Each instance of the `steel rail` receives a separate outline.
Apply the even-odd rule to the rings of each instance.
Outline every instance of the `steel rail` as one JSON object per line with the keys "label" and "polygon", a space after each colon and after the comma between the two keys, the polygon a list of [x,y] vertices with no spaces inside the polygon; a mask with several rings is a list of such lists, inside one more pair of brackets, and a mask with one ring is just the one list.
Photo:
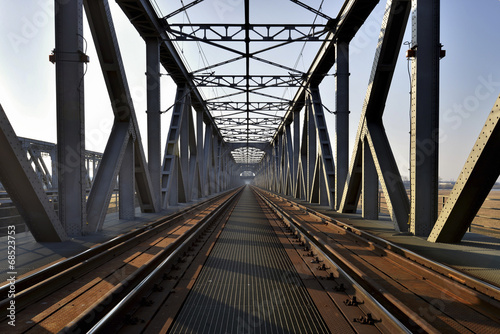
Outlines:
{"label": "steel rail", "polygon": [[[147,292],[153,289],[155,283],[159,281],[167,269],[194,241],[207,227],[215,222],[222,216],[229,211],[229,207],[235,205],[241,193],[241,189],[233,195],[219,207],[208,215],[188,232],[167,247],[161,256],[164,260],[159,264],[147,265],[148,268],[144,268],[144,272],[148,270],[151,272],[144,278],[108,312],[91,328],[86,333],[109,333],[114,330],[123,323],[129,311],[145,296]],[[73,325],[65,330],[71,332],[76,329],[81,330],[83,326],[89,326],[85,319],[86,315],[82,315]],[[97,308],[101,307],[98,304]]]}
{"label": "steel rail", "polygon": [[319,217],[325,221],[338,227],[350,232],[391,252],[404,257],[449,278],[454,281],[486,295],[500,302],[500,288],[494,285],[466,274],[446,265],[432,260],[418,254],[408,249],[376,236],[368,232],[359,229],[310,208],[306,206],[283,197],[279,197],[292,205],[298,207],[311,214]]}
{"label": "steel rail", "polygon": [[339,277],[347,281],[355,291],[356,300],[362,300],[365,305],[368,306],[364,311],[368,310],[372,315],[379,318],[380,322],[392,333],[398,332],[403,333],[413,333],[388,310],[353,278],[337,264],[325,250],[324,246],[319,243],[317,239],[311,238],[309,237],[310,233],[306,228],[297,223],[280,208],[269,200],[258,191],[254,191],[275,213],[282,220],[296,233],[300,234],[306,245],[314,248],[316,252],[332,266],[333,266],[338,273]]}
{"label": "steel rail", "polygon": [[[497,287],[481,281],[441,264],[423,257],[411,251],[363,231],[357,229],[295,202],[272,193],[260,190],[262,197],[269,196],[279,198],[298,208],[302,212],[312,215],[326,224],[346,231],[346,235],[355,238],[359,241],[353,240],[356,244],[363,243],[382,252],[381,256],[387,256],[394,261],[399,261],[403,258],[407,259],[416,269],[425,280],[429,280],[438,286],[449,286],[454,283],[454,289],[460,289],[453,292],[454,298],[460,300],[464,298],[473,297],[482,308],[475,310],[494,322],[498,322],[498,311],[500,307],[497,298],[500,291]],[[378,298],[401,319],[409,319],[412,326],[416,324],[427,332],[440,333],[437,329],[420,316],[416,312],[390,292],[381,286],[375,278],[369,277],[357,265],[353,264],[340,253],[325,243],[324,239],[320,238],[317,233],[311,231],[297,220],[299,218],[292,218],[289,214],[283,213],[296,226],[302,231],[311,235],[316,240],[315,245],[333,255],[344,267],[350,273],[359,279],[362,284]],[[272,209],[277,211],[282,204],[274,203],[269,198],[267,203],[273,203]],[[325,232],[318,230],[318,232],[329,237]]]}
{"label": "steel rail", "polygon": [[[232,191],[232,190],[218,195],[203,202],[198,203],[141,227],[119,236],[67,259],[56,263],[33,274],[22,278],[16,281],[16,308],[20,310],[34,301],[44,297],[57,290],[63,285],[71,281],[76,277],[85,273],[114,257],[116,253],[129,248],[132,243],[137,244],[169,227],[187,215],[193,214],[207,207]],[[4,297],[0,302],[0,316],[6,316],[7,312],[7,307],[11,300],[7,296],[9,289],[9,284],[0,287],[0,296]]]}

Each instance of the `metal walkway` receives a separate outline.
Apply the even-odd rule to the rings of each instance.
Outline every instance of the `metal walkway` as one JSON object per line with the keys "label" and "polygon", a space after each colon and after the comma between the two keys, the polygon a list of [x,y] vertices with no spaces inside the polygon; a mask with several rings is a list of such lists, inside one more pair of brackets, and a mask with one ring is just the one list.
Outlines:
{"label": "metal walkway", "polygon": [[199,277],[171,328],[170,333],[245,333],[251,332],[268,333],[329,333],[326,326],[293,265],[251,190],[246,187],[239,202],[219,238],[205,264]]}

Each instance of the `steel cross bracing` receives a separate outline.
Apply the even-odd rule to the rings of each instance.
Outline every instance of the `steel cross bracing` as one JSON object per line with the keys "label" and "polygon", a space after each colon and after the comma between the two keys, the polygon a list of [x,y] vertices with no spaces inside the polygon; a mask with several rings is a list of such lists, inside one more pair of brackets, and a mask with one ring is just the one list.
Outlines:
{"label": "steel cross bracing", "polygon": [[[295,90],[302,86],[307,74],[287,62],[266,55],[276,51],[286,52],[286,47],[298,43],[323,42],[326,34],[336,27],[336,20],[318,10],[297,2],[290,1],[286,6],[303,11],[311,22],[296,22],[292,24],[262,23],[258,22],[258,16],[252,14],[253,7],[249,1],[244,1],[240,9],[243,22],[214,22],[206,23],[192,22],[189,17],[192,6],[200,7],[209,1],[187,4],[178,10],[168,9],[173,13],[162,17],[160,21],[170,41],[178,43],[197,42],[205,48],[211,48],[225,56],[191,71],[190,79],[206,97],[205,104],[211,113],[225,142],[232,143],[241,143],[246,149],[231,153],[235,156],[240,156],[242,151],[247,152],[248,162],[259,163],[258,157],[263,157],[263,153],[255,155],[250,146],[256,143],[269,143],[276,131],[277,127],[282,121],[282,116],[292,103],[291,99],[284,98],[285,93],[291,89]],[[315,23],[317,16],[325,23]],[[259,73],[260,67],[265,71]],[[183,16],[182,10],[186,11]],[[189,23],[184,22],[187,18]]]}

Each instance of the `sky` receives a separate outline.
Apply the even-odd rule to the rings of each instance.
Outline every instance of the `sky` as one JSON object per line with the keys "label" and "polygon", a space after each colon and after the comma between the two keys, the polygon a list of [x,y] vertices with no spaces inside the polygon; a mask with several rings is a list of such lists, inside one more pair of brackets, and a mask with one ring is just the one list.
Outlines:
{"label": "sky", "polygon": [[[447,54],[440,64],[440,177],[444,180],[453,180],[457,178],[494,103],[500,93],[500,27],[497,22],[500,15],[500,0],[441,0],[441,41]],[[0,0],[0,101],[17,135],[52,142],[56,140],[55,66],[47,60],[54,46],[53,0],[26,0],[18,1]],[[386,1],[381,1],[351,43],[350,52],[350,148],[351,152],[367,87]],[[103,152],[112,125],[113,115],[90,33],[85,21],[84,31],[90,60],[85,77],[86,149]],[[145,46],[143,41],[115,3],[110,1],[114,22],[144,145],[146,147],[146,121]],[[398,61],[384,116],[384,124],[402,176],[408,178],[409,127],[409,81],[404,46]],[[242,23],[243,11],[243,0],[207,0],[190,11],[190,18],[194,23],[219,22]],[[261,22],[294,23],[298,13],[305,13],[304,9],[295,10],[288,0],[263,1],[251,1],[251,11]],[[323,103],[329,110],[335,110],[335,88],[333,76],[327,76],[319,87]],[[168,76],[162,76],[162,110],[168,109],[174,102],[175,86]],[[312,48],[305,50],[303,58],[295,54],[287,55],[300,70],[307,70],[316,51]],[[202,66],[203,59],[192,46],[179,46],[193,69]],[[155,0],[163,13],[169,13],[182,6],[180,1]],[[323,6],[323,11],[334,18],[343,1],[329,0]],[[169,112],[162,117],[162,142],[166,139],[169,123]],[[203,46],[205,55],[211,62],[219,56],[211,48]],[[327,120],[333,146],[334,130],[334,116],[327,114]],[[407,27],[404,41],[411,41],[410,25]],[[306,1],[312,7],[319,7],[320,0]],[[179,23],[187,19],[180,15],[175,18]],[[307,14],[311,24],[315,16]]]}

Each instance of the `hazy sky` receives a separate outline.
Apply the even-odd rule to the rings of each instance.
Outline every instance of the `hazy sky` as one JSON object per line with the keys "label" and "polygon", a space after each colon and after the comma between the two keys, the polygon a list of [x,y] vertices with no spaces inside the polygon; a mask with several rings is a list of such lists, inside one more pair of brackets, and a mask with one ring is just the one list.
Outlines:
{"label": "hazy sky", "polygon": [[[500,26],[497,21],[500,16],[500,0],[442,0],[441,5],[441,41],[448,55],[441,61],[440,154],[440,176],[444,179],[456,179],[500,91]],[[47,60],[54,46],[53,0],[26,0],[18,1],[0,0],[0,101],[18,135],[52,142],[56,140],[55,84],[55,66]],[[371,69],[385,3],[381,1],[351,44],[350,118],[351,150]],[[103,151],[109,134],[113,116],[90,33],[86,28],[86,37],[90,59],[85,77],[86,145],[89,150]],[[114,2],[110,1],[115,25],[144,144],[146,140],[145,49],[144,42]],[[384,116],[384,123],[402,175],[408,176],[409,118],[409,81],[404,47],[401,54]],[[243,0],[206,0],[203,7],[195,6],[189,15],[194,23],[221,22],[242,23]],[[251,1],[251,10],[262,22],[283,23],[294,22],[296,13],[304,13],[304,9],[292,7],[289,0],[260,1]],[[333,77],[327,77],[320,87],[324,105],[331,110],[335,109]],[[162,76],[162,110],[172,106],[176,88],[167,76]],[[326,0],[323,9],[325,13],[335,17],[343,0]],[[181,7],[180,1],[156,0],[164,14]],[[186,55],[190,49],[186,45],[185,54],[194,69],[200,67],[201,59],[197,53]],[[307,70],[314,52],[297,62],[299,70]],[[162,138],[165,139],[170,116],[164,115]],[[328,114],[330,136],[334,137],[334,118]],[[319,6],[320,0],[306,1],[313,7]],[[210,48],[206,48],[206,56],[210,61],[212,56]],[[411,34],[407,28],[405,40],[409,42]],[[290,57],[297,60],[298,53]],[[179,15],[177,21],[186,19]]]}

